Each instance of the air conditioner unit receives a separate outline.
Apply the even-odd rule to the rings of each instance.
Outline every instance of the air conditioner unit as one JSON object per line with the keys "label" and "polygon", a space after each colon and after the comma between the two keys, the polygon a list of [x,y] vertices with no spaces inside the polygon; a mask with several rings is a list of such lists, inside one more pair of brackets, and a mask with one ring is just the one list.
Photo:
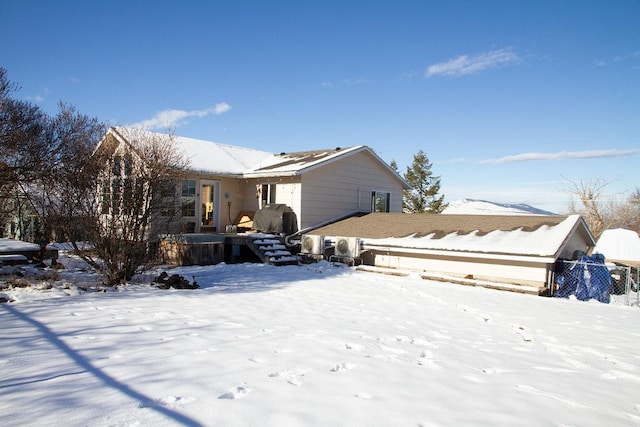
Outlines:
{"label": "air conditioner unit", "polygon": [[325,237],[317,235],[303,235],[301,243],[301,252],[306,254],[319,255],[323,255],[325,246]]}
{"label": "air conditioner unit", "polygon": [[359,258],[361,250],[361,239],[357,237],[338,237],[335,241],[335,249],[334,254],[337,256],[342,257]]}

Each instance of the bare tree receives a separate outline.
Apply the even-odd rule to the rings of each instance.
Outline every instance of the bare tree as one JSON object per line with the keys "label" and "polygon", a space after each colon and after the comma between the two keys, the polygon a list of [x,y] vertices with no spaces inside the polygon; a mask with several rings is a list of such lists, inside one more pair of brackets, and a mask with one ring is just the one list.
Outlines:
{"label": "bare tree", "polygon": [[569,192],[578,198],[582,206],[576,209],[575,206],[569,206],[570,212],[578,213],[584,216],[587,223],[595,239],[599,238],[603,231],[610,227],[614,222],[612,212],[616,209],[613,203],[603,201],[603,190],[610,182],[599,179],[589,180],[571,181],[567,184]]}
{"label": "bare tree", "polygon": [[[28,196],[27,191],[33,193],[42,177],[43,171],[43,160],[47,156],[42,154],[48,150],[45,138],[48,117],[39,107],[30,103],[13,98],[13,93],[18,90],[18,86],[8,80],[7,73],[4,68],[0,68],[0,217],[3,225],[11,221],[15,227],[11,237],[30,238],[34,240],[33,230],[40,230],[41,223]],[[37,193],[42,195],[41,190]]]}
{"label": "bare tree", "polygon": [[105,125],[94,118],[78,113],[74,107],[61,103],[59,112],[51,121],[48,139],[51,145],[57,148],[50,160],[50,165],[53,172],[47,184],[48,190],[45,202],[49,213],[50,226],[55,236],[59,240],[71,241],[84,240],[83,232],[89,215],[96,210],[92,208],[96,205],[95,190],[100,169],[99,158],[92,156],[98,142],[105,133]]}
{"label": "bare tree", "polygon": [[[51,118],[36,106],[11,97],[17,86],[9,81],[5,69],[0,67],[0,198],[0,221],[10,216],[19,218],[20,236],[41,244],[43,255],[47,244],[54,238],[72,241],[81,257],[104,275],[106,283],[113,285],[130,279],[141,266],[153,257],[152,248],[160,233],[167,232],[179,209],[177,202],[177,186],[188,163],[177,148],[175,136],[130,129],[113,130],[127,144],[119,145],[101,138],[105,135],[104,126],[96,119],[80,114],[71,106],[61,103],[59,113]],[[81,243],[88,240],[92,248],[89,252]],[[26,229],[31,228],[32,235],[27,236]]]}
{"label": "bare tree", "polygon": [[640,234],[640,188],[636,188],[634,192],[627,198],[625,202],[617,207],[615,211],[615,222],[613,225],[616,227],[629,229],[635,231]]}
{"label": "bare tree", "polygon": [[[97,203],[85,205],[88,210],[85,216],[87,220],[88,239],[92,245],[91,252],[76,246],[84,260],[101,272],[108,285],[118,285],[131,279],[136,272],[154,257],[154,244],[158,241],[160,234],[169,232],[179,210],[177,188],[189,163],[178,148],[174,134],[161,134],[134,129],[112,128],[112,132],[107,134],[93,156],[103,166],[98,175],[93,199]],[[115,136],[119,136],[126,144],[117,144]]]}

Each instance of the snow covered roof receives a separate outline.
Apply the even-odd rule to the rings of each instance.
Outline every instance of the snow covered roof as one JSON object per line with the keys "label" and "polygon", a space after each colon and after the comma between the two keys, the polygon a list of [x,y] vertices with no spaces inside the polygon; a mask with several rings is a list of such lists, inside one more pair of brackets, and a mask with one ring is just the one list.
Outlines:
{"label": "snow covered roof", "polygon": [[[258,150],[191,138],[176,136],[176,142],[190,161],[190,169],[194,171],[222,175],[235,175],[249,178],[298,175],[335,160],[361,152],[367,152],[401,180],[405,188],[409,188],[408,184],[368,147],[361,145],[352,147],[276,154]],[[114,127],[109,130],[123,143],[142,134],[161,136],[162,134],[134,128]]]}
{"label": "snow covered roof", "polygon": [[[182,150],[189,161],[191,170],[199,172],[214,173],[222,175],[241,175],[248,170],[252,169],[261,162],[268,158],[273,157],[272,153],[241,147],[217,143],[198,139],[176,136],[176,140],[178,147]],[[134,137],[139,137],[140,133],[151,135],[163,135],[157,133],[133,128],[117,127],[112,129],[124,140]]]}
{"label": "snow covered roof", "polygon": [[378,162],[400,181],[404,189],[411,189],[410,185],[369,147],[362,145],[351,147],[299,152],[285,153],[281,153],[273,156],[263,161],[254,169],[245,173],[244,176],[250,178],[280,176],[293,176],[305,173],[339,159],[363,152],[368,154]]}
{"label": "snow covered roof", "polygon": [[640,238],[636,232],[628,229],[616,228],[618,229],[609,229],[604,231],[598,240],[593,252],[603,254],[606,260],[619,262],[625,264],[640,265]]}
{"label": "snow covered roof", "polygon": [[251,171],[249,171],[244,175],[255,177],[253,176],[293,175],[298,173],[303,170],[308,170],[338,157],[367,149],[363,146],[356,146],[343,149],[339,148],[332,149],[298,152],[276,154],[263,161],[255,168]]}
{"label": "snow covered roof", "polygon": [[195,139],[182,137],[178,137],[178,141],[180,145],[185,152],[191,163],[190,164],[192,170],[206,172],[224,174],[242,174],[273,155],[270,153],[247,148],[228,145]]}
{"label": "snow covered roof", "polygon": [[374,213],[363,216],[351,218],[316,230],[311,233],[325,236],[362,237],[367,245],[436,250],[556,257],[573,231],[578,227],[583,227],[590,243],[595,244],[583,221],[579,215],[564,216],[502,215],[459,215],[380,213]]}

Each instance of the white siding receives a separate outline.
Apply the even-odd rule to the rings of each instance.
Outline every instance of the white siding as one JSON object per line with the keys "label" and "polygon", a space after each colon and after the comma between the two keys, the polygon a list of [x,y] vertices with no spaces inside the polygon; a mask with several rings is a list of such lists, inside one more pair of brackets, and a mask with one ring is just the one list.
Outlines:
{"label": "white siding", "polygon": [[276,184],[276,203],[281,204],[285,204],[291,208],[296,214],[298,222],[298,227],[300,227],[301,208],[301,184],[298,177],[278,177],[274,178],[246,179],[238,180],[237,186],[237,193],[238,207],[234,211],[236,216],[241,211],[250,211],[255,212],[259,207],[260,202],[256,194],[257,185],[268,184]]}
{"label": "white siding", "polygon": [[391,193],[390,212],[402,212],[402,186],[398,179],[388,170],[369,154],[365,152],[360,152],[320,168],[315,169],[304,174],[302,180],[301,216],[300,221],[301,229],[352,211],[370,212],[371,196],[371,191],[382,191]]}
{"label": "white siding", "polygon": [[280,183],[276,184],[276,203],[281,204],[285,204],[291,208],[296,214],[298,225],[298,229],[300,229],[301,223],[300,213],[301,211],[301,183],[295,182],[293,183]]}
{"label": "white siding", "polygon": [[409,256],[401,254],[375,252],[374,266],[438,273],[461,277],[471,276],[476,279],[525,285],[545,286],[547,278],[547,263],[542,260],[538,261],[511,263],[506,260],[499,262],[489,262],[489,260],[473,258],[461,259],[441,257],[437,258],[429,258],[425,256]]}

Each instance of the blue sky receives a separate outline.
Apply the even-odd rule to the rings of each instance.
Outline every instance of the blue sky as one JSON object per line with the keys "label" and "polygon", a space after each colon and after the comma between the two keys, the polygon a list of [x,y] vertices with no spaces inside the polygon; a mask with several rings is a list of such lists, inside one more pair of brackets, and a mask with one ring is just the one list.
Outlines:
{"label": "blue sky", "polygon": [[368,145],[387,161],[395,160],[403,172],[416,152],[423,149],[433,164],[433,172],[442,177],[442,193],[447,201],[469,198],[518,203],[563,213],[570,199],[568,188],[572,182],[607,181],[602,200],[623,201],[640,183],[640,0],[585,1],[288,1],[55,1],[5,0],[0,3],[0,25],[5,35],[0,48],[0,66],[7,68],[9,79],[22,87],[16,96],[30,100],[53,114],[60,100],[75,105],[81,112],[115,125],[142,124],[162,131],[170,122],[179,135],[276,152]]}

